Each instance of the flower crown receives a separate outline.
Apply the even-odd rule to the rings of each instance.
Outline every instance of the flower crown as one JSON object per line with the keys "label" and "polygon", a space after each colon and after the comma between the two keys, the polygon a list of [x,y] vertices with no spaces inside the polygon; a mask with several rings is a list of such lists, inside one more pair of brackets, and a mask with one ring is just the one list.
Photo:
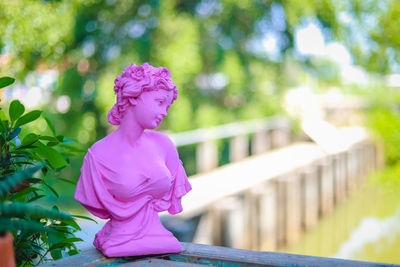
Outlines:
{"label": "flower crown", "polygon": [[125,68],[120,76],[115,79],[115,83],[114,90],[117,93],[121,92],[121,91],[128,82],[134,86],[134,90],[142,91],[143,90],[155,90],[162,89],[171,90],[176,89],[176,86],[170,77],[171,75],[170,71],[164,67],[159,67],[157,68],[150,65],[147,62],[142,65],[137,66],[137,65],[133,63]]}

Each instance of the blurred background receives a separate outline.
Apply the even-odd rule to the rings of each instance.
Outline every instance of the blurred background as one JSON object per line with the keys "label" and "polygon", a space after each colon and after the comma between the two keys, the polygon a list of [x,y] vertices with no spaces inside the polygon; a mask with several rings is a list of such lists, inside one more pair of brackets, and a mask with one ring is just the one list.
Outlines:
{"label": "blurred background", "polygon": [[[226,0],[178,1],[88,0],[54,1],[2,0],[0,4],[0,76],[16,77],[16,84],[0,92],[1,104],[5,109],[13,99],[19,99],[29,110],[40,109],[54,122],[57,132],[73,140],[84,150],[113,130],[107,120],[107,113],[115,101],[113,86],[114,79],[128,64],[148,62],[152,65],[168,67],[180,93],[159,130],[167,132],[174,138],[188,174],[198,179],[202,169],[206,174],[219,166],[249,158],[257,151],[255,136],[257,131],[243,122],[252,121],[257,125],[271,122],[253,120],[267,118],[281,118],[285,121],[286,139],[278,144],[265,145],[271,151],[302,141],[315,142],[328,154],[339,145],[342,135],[334,135],[332,129],[355,126],[368,132],[368,139],[374,146],[374,170],[368,172],[359,186],[333,209],[307,230],[302,226],[302,234],[291,243],[286,235],[284,241],[270,249],[300,254],[399,263],[400,259],[397,249],[400,245],[400,200],[398,196],[400,185],[400,107],[400,2],[395,0],[288,0],[274,1]],[[180,142],[177,133],[229,124],[234,128],[231,123],[237,123],[249,137],[244,156],[234,157],[231,152],[238,148],[229,141],[238,134],[233,130],[215,130],[227,133],[215,139],[215,153],[206,157],[214,157],[214,163],[199,163],[201,156],[196,141]],[[44,203],[57,203],[63,208],[75,213],[86,213],[73,199],[74,185],[52,184],[62,195],[58,200],[49,196]],[[61,177],[74,181],[78,179],[84,153],[71,159],[70,166],[62,171]],[[43,118],[29,125],[32,132],[51,132]],[[188,223],[178,222],[193,230],[200,225],[199,214]],[[229,242],[220,240],[219,244],[228,246]],[[317,123],[310,123],[309,118],[318,119]],[[260,172],[268,172],[268,166],[264,166]],[[211,146],[202,146],[203,152]],[[238,246],[249,249],[258,247]],[[197,132],[188,132],[194,137]]]}

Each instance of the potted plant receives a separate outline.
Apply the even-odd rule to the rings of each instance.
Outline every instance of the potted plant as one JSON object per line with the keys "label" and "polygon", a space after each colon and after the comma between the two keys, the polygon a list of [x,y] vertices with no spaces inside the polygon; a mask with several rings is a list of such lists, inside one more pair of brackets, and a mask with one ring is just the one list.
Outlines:
{"label": "potted plant", "polygon": [[[22,128],[27,124],[36,120],[42,116],[42,111],[36,110],[25,113],[25,107],[20,101],[14,100],[9,104],[8,115],[0,108],[0,186],[4,188],[0,197],[1,204],[0,213],[0,231],[8,230],[12,232],[14,240],[14,248],[17,265],[35,265],[48,260],[49,253],[52,259],[60,259],[64,254],[73,255],[79,252],[74,243],[82,240],[74,236],[74,232],[80,229],[79,225],[74,221],[73,217],[89,218],[76,215],[67,215],[59,211],[57,206],[53,206],[51,211],[32,205],[49,193],[58,198],[59,194],[52,186],[52,182],[59,181],[74,183],[66,179],[57,178],[59,171],[68,166],[69,156],[73,155],[81,150],[73,146],[73,142],[56,133],[54,126],[48,118],[44,118],[51,132],[51,136],[34,133]],[[3,76],[0,80],[0,89],[13,83],[14,79]],[[5,235],[7,239],[10,235]]]}
{"label": "potted plant", "polygon": [[13,246],[13,237],[10,231],[19,232],[46,232],[53,231],[52,227],[35,221],[30,221],[29,218],[50,218],[53,220],[71,220],[73,219],[71,215],[55,210],[46,209],[29,203],[10,201],[3,201],[4,197],[14,188],[27,179],[44,166],[40,164],[3,178],[0,184],[0,199],[3,199],[0,203],[0,257],[4,266],[11,266],[15,265],[15,262]]}

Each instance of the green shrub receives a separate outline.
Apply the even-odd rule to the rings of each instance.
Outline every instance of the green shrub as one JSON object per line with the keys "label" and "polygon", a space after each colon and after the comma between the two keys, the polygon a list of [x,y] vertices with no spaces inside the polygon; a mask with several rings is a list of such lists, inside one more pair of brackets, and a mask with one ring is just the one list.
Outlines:
{"label": "green shrub", "polygon": [[[33,204],[44,196],[49,193],[59,198],[58,192],[50,185],[53,178],[61,182],[74,183],[66,179],[57,178],[59,171],[68,166],[69,158],[82,150],[73,146],[73,142],[57,134],[51,121],[45,118],[52,135],[44,135],[28,132],[21,136],[22,127],[36,120],[43,115],[41,110],[35,110],[25,113],[25,106],[17,100],[13,100],[9,105],[8,114],[0,109],[0,226],[0,232],[12,231],[14,236],[14,242],[17,264],[25,266],[34,265],[47,261],[50,253],[52,260],[62,258],[64,254],[72,255],[77,254],[78,250],[74,242],[83,241],[79,238],[75,237],[74,233],[80,229],[79,225],[74,221],[73,217],[86,217],[67,214],[59,211],[57,205],[48,210]],[[14,79],[3,76],[0,80],[0,89],[13,83]]]}

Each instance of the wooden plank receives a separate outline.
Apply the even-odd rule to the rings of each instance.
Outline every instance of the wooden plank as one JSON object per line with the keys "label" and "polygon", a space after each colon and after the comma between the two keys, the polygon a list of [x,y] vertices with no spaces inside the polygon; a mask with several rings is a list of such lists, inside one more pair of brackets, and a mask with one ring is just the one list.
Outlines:
{"label": "wooden plank", "polygon": [[228,196],[234,195],[259,185],[267,181],[285,174],[302,166],[307,165],[320,158],[327,155],[319,146],[312,143],[299,143],[268,153],[249,157],[239,162],[235,163],[227,164],[204,174],[193,175],[190,179],[193,190],[181,200],[185,211],[176,215],[184,219],[192,217],[208,209],[208,206]]}
{"label": "wooden plank", "polygon": [[135,257],[113,258],[108,258],[104,256],[94,248],[84,251],[80,254],[65,258],[56,261],[41,265],[42,267],[73,266],[77,267],[82,266],[178,266],[198,266],[202,265],[219,266],[227,266],[231,267],[238,266],[323,266],[373,267],[400,266],[399,265],[348,260],[309,256],[275,252],[253,251],[190,243],[181,242],[183,250],[180,254],[170,254]]}
{"label": "wooden plank", "polygon": [[239,136],[232,137],[230,140],[230,145],[229,154],[230,162],[236,162],[241,160],[245,158],[249,155],[249,137],[246,135],[237,135]]}
{"label": "wooden plank", "polygon": [[303,208],[303,225],[304,229],[309,229],[316,225],[318,218],[319,200],[318,193],[319,187],[319,183],[317,173],[317,169],[316,164],[305,169],[303,173],[304,191],[302,192],[304,197]]}
{"label": "wooden plank", "polygon": [[177,133],[171,133],[167,135],[172,139],[176,146],[180,146],[205,142],[209,140],[215,140],[233,137],[239,135],[246,135],[262,131],[267,131],[284,128],[285,129],[290,129],[291,125],[287,117],[279,116],[271,116],[269,117],[246,121],[238,122],[222,125]]}
{"label": "wooden plank", "polygon": [[254,134],[251,145],[252,145],[252,149],[251,147],[252,153],[253,155],[260,154],[270,149],[271,145],[271,137],[268,131],[261,131],[254,133]]}
{"label": "wooden plank", "polygon": [[265,193],[260,197],[260,216],[259,220],[260,226],[260,246],[259,250],[265,250],[274,251],[277,247],[277,237],[278,239],[277,230],[277,216],[278,212],[277,207],[277,184],[276,180],[269,180],[264,186]]}
{"label": "wooden plank", "polygon": [[214,169],[218,166],[218,153],[217,144],[215,140],[209,140],[199,144],[197,147],[196,154],[196,160],[197,158],[196,167],[197,173],[205,172]]}
{"label": "wooden plank", "polygon": [[187,243],[181,243],[184,250],[176,256],[172,253],[169,257],[178,261],[179,257],[188,259],[196,263],[211,264],[214,266],[347,266],[352,267],[371,266],[400,266],[398,265],[358,261],[319,257],[283,253],[273,252],[252,251],[213,246],[208,246],[199,244]]}
{"label": "wooden plank", "polygon": [[166,267],[185,267],[190,266],[188,267],[204,266],[203,264],[199,264],[183,261],[179,261],[167,260],[155,258],[150,258],[148,259],[140,260],[132,262],[122,263],[124,264],[118,264],[118,266],[127,267],[157,267],[161,266]]}

